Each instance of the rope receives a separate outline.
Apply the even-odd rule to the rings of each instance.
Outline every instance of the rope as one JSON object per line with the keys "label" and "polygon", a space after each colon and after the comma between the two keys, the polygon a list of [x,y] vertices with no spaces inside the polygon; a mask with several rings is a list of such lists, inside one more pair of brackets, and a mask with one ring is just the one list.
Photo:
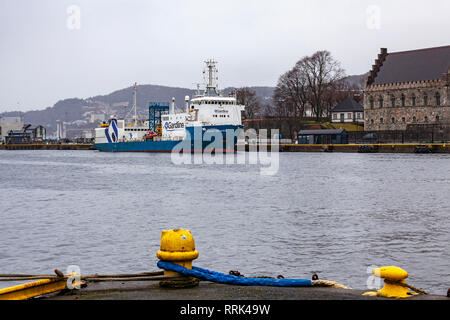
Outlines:
{"label": "rope", "polygon": [[413,286],[408,284],[397,281],[391,281],[393,280],[384,279],[385,283],[398,285],[404,287],[406,287],[420,294],[428,295],[429,294],[428,292],[424,290]]}
{"label": "rope", "polygon": [[[173,279],[182,278],[176,275],[172,276],[165,276],[163,271],[158,271],[156,272],[148,272],[133,274],[104,274],[84,275],[80,275],[80,280],[93,281],[91,282],[112,281],[152,281]],[[68,279],[69,277],[64,275],[58,270],[56,268],[55,273],[58,275],[50,275],[42,274],[44,275],[32,274],[0,274],[0,281],[22,281],[27,280],[50,279]]]}
{"label": "rope", "polygon": [[179,265],[160,260],[157,264],[158,267],[163,269],[177,272],[187,276],[195,277],[199,279],[218,283],[238,285],[257,286],[267,286],[290,287],[307,287],[311,286],[320,287],[330,287],[348,289],[348,287],[333,281],[325,280],[290,279],[280,278],[247,278],[242,276],[239,272],[233,271],[232,274],[225,274],[193,266],[192,269],[188,269]]}
{"label": "rope", "polygon": [[288,279],[280,278],[282,279],[266,278],[248,278],[229,274],[225,274],[193,266],[191,270],[172,263],[160,260],[157,264],[158,267],[163,269],[177,272],[187,276],[195,277],[199,279],[218,283],[238,285],[257,286],[267,286],[290,287],[299,287],[322,286],[341,288],[348,288],[333,281],[323,280],[315,280],[313,281],[305,279]]}
{"label": "rope", "polygon": [[[146,276],[150,276],[163,275],[164,271],[158,271],[154,272],[133,273],[127,274],[99,274],[89,275],[86,277],[95,277],[99,278],[104,277],[129,277]],[[47,278],[51,278],[56,276],[53,274],[4,274],[0,274],[0,278],[11,277],[15,277],[28,278],[32,277]],[[55,273],[58,275],[62,275],[62,272],[57,269],[55,269]]]}
{"label": "rope", "polygon": [[[170,279],[177,278],[182,278],[179,276],[163,276],[141,277],[126,277],[104,278],[98,278],[86,276],[80,276],[80,280],[84,280],[94,282],[120,281],[154,281]],[[0,279],[0,281],[6,281],[4,282],[13,281],[38,280],[43,279],[56,279],[61,280],[70,278],[66,276],[62,277],[57,277],[53,276],[51,277],[44,277],[22,278],[10,278]]]}
{"label": "rope", "polygon": [[160,287],[171,288],[190,288],[198,286],[200,280],[196,278],[192,277],[188,277],[182,276],[182,278],[177,278],[165,280],[159,282]]}
{"label": "rope", "polygon": [[352,289],[346,286],[333,281],[327,280],[312,280],[312,286],[321,287],[330,287],[335,288],[350,289]]}
{"label": "rope", "polygon": [[[262,277],[256,278],[249,278],[245,277],[238,272],[232,272],[236,275],[230,274],[225,274],[193,266],[191,270],[173,263],[162,261],[158,261],[158,268],[177,272],[185,276],[192,277],[202,280],[225,284],[256,286],[300,287],[329,287],[349,289],[348,287],[333,281],[325,280],[290,279]],[[95,282],[116,281],[156,281],[161,280],[176,283],[179,279],[180,285],[184,277],[177,275],[169,276],[165,276],[163,271],[149,272],[131,274],[106,274],[80,275],[80,280]],[[44,274],[0,274],[0,281],[17,281],[46,279],[68,279],[69,277],[63,275],[57,268],[55,271],[56,275]],[[405,284],[401,284],[409,287],[415,291],[419,292],[423,290]]]}

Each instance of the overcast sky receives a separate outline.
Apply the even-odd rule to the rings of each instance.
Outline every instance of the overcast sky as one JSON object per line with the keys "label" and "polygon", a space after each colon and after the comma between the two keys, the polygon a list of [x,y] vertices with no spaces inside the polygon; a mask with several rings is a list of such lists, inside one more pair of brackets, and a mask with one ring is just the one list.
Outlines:
{"label": "overcast sky", "polygon": [[298,0],[171,0],[162,1],[140,0],[0,0],[0,111],[42,109],[52,105],[61,99],[74,97],[85,98],[131,86],[133,82],[193,88],[195,83],[202,80],[203,60],[214,57],[218,62],[220,86],[275,86],[279,76],[293,66],[301,57],[326,49],[340,62],[348,75],[365,73],[369,70],[381,47],[387,47],[389,52],[446,45],[450,45],[450,0],[419,1],[415,0],[333,0],[302,1]]}

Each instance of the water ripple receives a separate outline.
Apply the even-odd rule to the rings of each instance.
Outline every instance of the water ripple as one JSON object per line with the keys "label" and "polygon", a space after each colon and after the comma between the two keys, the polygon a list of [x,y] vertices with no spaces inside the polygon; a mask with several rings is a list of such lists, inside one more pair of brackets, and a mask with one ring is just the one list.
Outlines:
{"label": "water ripple", "polygon": [[261,177],[257,166],[246,165],[174,166],[167,154],[116,154],[85,151],[0,151],[0,203],[1,211],[0,254],[1,272],[47,273],[56,268],[63,270],[71,264],[79,265],[83,273],[108,272],[139,272],[156,270],[156,252],[159,248],[161,230],[182,227],[192,229],[200,255],[197,265],[225,272],[236,269],[247,275],[279,275],[310,278],[312,272],[358,289],[366,289],[367,266],[398,265],[409,271],[411,284],[439,294],[447,290],[450,280],[448,255],[450,251],[449,230],[450,159],[449,155],[280,153],[280,171],[273,177]]}

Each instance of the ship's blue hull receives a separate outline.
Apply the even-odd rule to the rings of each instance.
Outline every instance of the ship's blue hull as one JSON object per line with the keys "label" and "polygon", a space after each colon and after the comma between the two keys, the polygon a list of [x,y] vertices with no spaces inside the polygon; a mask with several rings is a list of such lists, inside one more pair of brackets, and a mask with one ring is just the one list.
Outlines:
{"label": "ship's blue hull", "polygon": [[94,148],[100,151],[111,152],[170,152],[180,141],[141,141],[137,142],[128,142],[106,143],[98,143],[94,144]]}
{"label": "ship's blue hull", "polygon": [[187,127],[187,137],[195,137],[195,139],[187,138],[187,140],[182,140],[174,141],[170,140],[154,141],[137,141],[109,143],[95,143],[94,146],[97,150],[107,152],[172,152],[176,146],[178,151],[201,152],[210,145],[215,140],[205,136],[206,132],[211,129],[214,129],[216,133],[220,132],[223,138],[218,148],[215,148],[216,151],[227,152],[234,152],[234,146],[237,141],[237,137],[233,136],[227,143],[227,131],[232,132],[236,132],[235,129],[242,129],[242,126],[223,125],[223,126],[195,127]]}

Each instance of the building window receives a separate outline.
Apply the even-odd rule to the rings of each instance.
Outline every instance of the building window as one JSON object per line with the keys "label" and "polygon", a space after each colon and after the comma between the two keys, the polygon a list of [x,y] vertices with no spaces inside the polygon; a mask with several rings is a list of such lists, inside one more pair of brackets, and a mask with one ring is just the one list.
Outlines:
{"label": "building window", "polygon": [[391,119],[392,124],[393,123],[395,123],[395,118],[393,116]]}
{"label": "building window", "polygon": [[405,96],[403,93],[401,96],[401,106],[404,107],[405,107],[405,100],[406,102]]}
{"label": "building window", "polygon": [[412,106],[415,107],[416,105],[416,97],[414,93],[412,96]]}
{"label": "building window", "polygon": [[384,123],[384,119],[382,118],[380,118],[380,123]]}
{"label": "building window", "polygon": [[370,109],[373,109],[374,107],[374,101],[373,97],[370,97],[369,101],[370,103]]}
{"label": "building window", "polygon": [[391,98],[391,105],[394,109],[395,105],[395,101],[396,103],[395,99],[396,100],[394,95],[392,93]]}
{"label": "building window", "polygon": [[383,97],[381,96],[379,96],[379,107],[382,108],[383,108]]}
{"label": "building window", "polygon": [[337,118],[337,114],[335,113],[333,113],[333,120],[336,120]]}
{"label": "building window", "polygon": [[424,121],[427,122],[428,122],[428,118],[429,117],[425,116]]}
{"label": "building window", "polygon": [[370,120],[371,124],[374,124],[374,119],[372,119]]}
{"label": "building window", "polygon": [[424,106],[427,106],[428,104],[428,96],[425,92],[423,99],[424,99]]}
{"label": "building window", "polygon": [[402,122],[405,123],[406,123],[406,118],[404,117],[402,117]]}
{"label": "building window", "polygon": [[348,119],[352,119],[352,113],[348,113],[347,116]]}
{"label": "building window", "polygon": [[439,118],[440,119],[438,115],[437,115],[435,119],[436,119],[436,122],[439,122]]}
{"label": "building window", "polygon": [[436,101],[436,105],[439,106],[440,106],[440,96],[439,92],[436,92],[435,97]]}
{"label": "building window", "polygon": [[413,122],[416,122],[416,116],[413,116]]}

